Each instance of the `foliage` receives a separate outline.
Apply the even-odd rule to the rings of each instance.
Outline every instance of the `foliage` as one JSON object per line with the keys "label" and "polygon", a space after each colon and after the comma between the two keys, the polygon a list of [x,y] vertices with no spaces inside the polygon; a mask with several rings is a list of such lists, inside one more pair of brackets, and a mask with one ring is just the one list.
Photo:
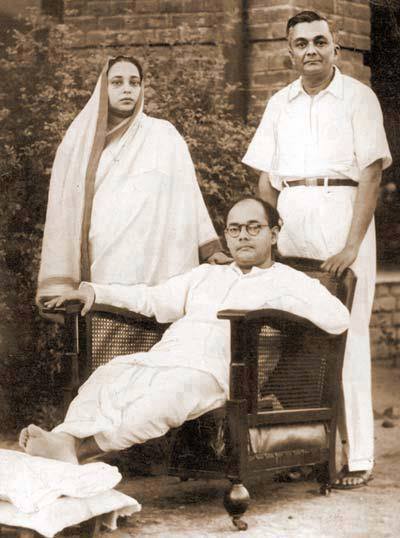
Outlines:
{"label": "foliage", "polygon": [[[80,55],[72,46],[69,29],[63,25],[56,25],[34,15],[22,30],[15,31],[14,43],[0,53],[0,74],[3,89],[0,95],[0,187],[2,194],[0,205],[0,277],[3,284],[0,294],[2,317],[0,324],[0,360],[1,388],[12,400],[13,417],[2,425],[15,427],[33,419],[50,427],[58,418],[57,405],[60,401],[61,381],[62,341],[60,327],[39,319],[34,304],[34,300],[47,198],[47,191],[51,168],[56,149],[67,127],[89,97],[108,51],[100,49],[95,53]],[[146,111],[150,114],[170,120],[186,138],[196,165],[199,181],[207,203],[218,230],[222,230],[223,216],[232,199],[251,190],[252,184],[240,160],[251,137],[252,129],[236,117],[230,104],[233,87],[223,87],[220,76],[224,61],[220,50],[211,56],[197,54],[189,44],[184,58],[192,57],[186,65],[173,45],[168,50],[168,58],[161,57],[144,47],[137,56],[144,60],[147,74]]]}

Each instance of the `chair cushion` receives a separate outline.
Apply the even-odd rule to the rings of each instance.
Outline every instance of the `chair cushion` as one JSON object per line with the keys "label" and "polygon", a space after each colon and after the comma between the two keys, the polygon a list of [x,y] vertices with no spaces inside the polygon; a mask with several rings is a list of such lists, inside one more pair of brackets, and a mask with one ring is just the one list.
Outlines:
{"label": "chair cushion", "polygon": [[314,449],[327,448],[328,444],[327,432],[324,424],[320,423],[313,424],[299,424],[279,425],[259,427],[249,429],[250,450],[255,454],[261,454],[295,450],[309,450]]}

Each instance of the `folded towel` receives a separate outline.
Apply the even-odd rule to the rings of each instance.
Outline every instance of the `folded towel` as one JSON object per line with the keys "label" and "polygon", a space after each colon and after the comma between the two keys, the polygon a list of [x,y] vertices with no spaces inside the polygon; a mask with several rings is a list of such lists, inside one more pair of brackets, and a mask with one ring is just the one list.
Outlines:
{"label": "folded towel", "polygon": [[11,526],[31,529],[48,538],[52,538],[65,528],[73,526],[98,516],[102,517],[102,523],[112,530],[116,529],[117,520],[119,516],[128,516],[141,510],[141,505],[134,499],[114,489],[86,498],[61,497],[33,513],[26,513],[19,511],[12,503],[0,501],[0,524]]}
{"label": "folded towel", "polygon": [[101,462],[91,463],[80,465],[33,456],[17,451],[0,449],[0,500],[10,501],[20,512],[33,513],[52,503],[61,496],[80,498],[87,498],[112,489],[122,478],[117,468]]}

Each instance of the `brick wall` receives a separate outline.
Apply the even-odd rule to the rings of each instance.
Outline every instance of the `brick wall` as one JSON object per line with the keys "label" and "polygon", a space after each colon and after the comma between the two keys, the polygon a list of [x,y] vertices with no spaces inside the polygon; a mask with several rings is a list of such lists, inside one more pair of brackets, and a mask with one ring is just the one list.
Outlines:
{"label": "brick wall", "polygon": [[[78,54],[87,55],[98,52],[105,57],[110,55],[125,54],[134,56],[143,61],[148,55],[152,55],[167,66],[168,62],[172,57],[176,60],[185,62],[187,70],[195,70],[197,61],[225,53],[229,56],[229,51],[224,51],[225,30],[231,19],[229,10],[224,9],[230,2],[226,0],[64,0],[64,13],[63,22],[72,27],[71,41]],[[229,79],[229,73],[225,72],[222,60],[219,76],[221,80]]]}
{"label": "brick wall", "polygon": [[400,278],[384,279],[380,282],[378,278],[370,327],[371,343],[371,348],[373,359],[389,359],[399,354],[400,348]]}
{"label": "brick wall", "polygon": [[248,77],[249,85],[249,108],[258,111],[273,93],[298,76],[292,68],[285,38],[286,34],[286,20],[297,12],[306,9],[314,9],[335,23],[342,50],[338,64],[342,71],[366,83],[370,80],[370,69],[363,65],[363,56],[370,48],[370,10],[368,1],[326,0],[258,0],[248,0],[248,50],[249,72]]}
{"label": "brick wall", "polygon": [[64,22],[73,25],[82,32],[76,36],[75,46],[87,48],[96,47],[116,47],[139,46],[144,44],[164,46],[171,43],[191,41],[200,44],[214,44],[218,38],[218,34],[223,16],[222,7],[223,2],[210,0],[64,0]]}
{"label": "brick wall", "polygon": [[287,19],[298,11],[304,9],[315,9],[335,22],[339,30],[339,37],[342,49],[339,65],[344,72],[369,84],[370,69],[363,65],[363,53],[370,50],[370,10],[368,0],[251,0],[244,1],[236,0],[64,0],[64,22],[74,26],[77,30],[73,46],[86,51],[101,47],[112,53],[139,48],[144,44],[160,50],[171,44],[182,49],[183,58],[188,42],[211,55],[219,43],[224,45],[225,56],[228,61],[224,76],[231,81],[245,82],[246,90],[244,97],[243,109],[259,113],[270,95],[296,77],[287,52],[285,29]]}

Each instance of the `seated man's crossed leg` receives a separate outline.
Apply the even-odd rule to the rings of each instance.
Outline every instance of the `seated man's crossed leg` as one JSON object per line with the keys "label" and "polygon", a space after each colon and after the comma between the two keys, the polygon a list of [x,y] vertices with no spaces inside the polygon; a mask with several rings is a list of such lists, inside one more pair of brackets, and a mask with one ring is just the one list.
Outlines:
{"label": "seated man's crossed leg", "polygon": [[162,436],[171,428],[178,427],[186,421],[224,404],[226,398],[224,392],[211,374],[191,368],[155,367],[146,367],[132,362],[133,355],[129,357],[118,357],[96,370],[79,391],[69,408],[64,422],[50,432],[32,424],[22,430],[19,441],[20,445],[28,454],[75,463],[81,462],[105,452],[122,450],[139,443]]}

